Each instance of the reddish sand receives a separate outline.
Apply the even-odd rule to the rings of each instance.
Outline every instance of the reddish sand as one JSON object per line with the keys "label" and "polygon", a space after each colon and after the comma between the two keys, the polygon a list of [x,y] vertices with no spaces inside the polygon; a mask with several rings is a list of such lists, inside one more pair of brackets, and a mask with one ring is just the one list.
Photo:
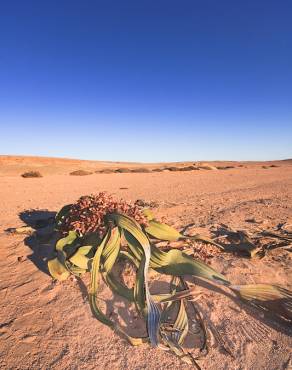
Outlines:
{"label": "reddish sand", "polygon": [[[191,369],[170,353],[147,346],[132,347],[106,327],[92,317],[85,290],[76,279],[71,278],[63,283],[53,283],[51,278],[45,272],[46,260],[51,250],[45,243],[39,244],[34,238],[23,235],[11,235],[4,232],[7,228],[21,226],[28,210],[39,210],[56,211],[63,205],[76,200],[79,196],[105,190],[132,202],[138,199],[158,202],[157,215],[165,217],[167,222],[179,228],[192,223],[193,230],[207,233],[213,225],[223,223],[238,229],[249,229],[256,228],[272,229],[281,223],[292,223],[292,161],[282,161],[267,163],[232,163],[236,168],[225,170],[205,170],[186,172],[97,174],[82,177],[68,176],[69,172],[77,169],[94,170],[104,167],[142,166],[138,165],[23,157],[1,157],[0,158],[0,258],[0,306],[0,367],[4,369]],[[207,319],[215,325],[232,350],[234,358],[227,356],[215,346],[199,363],[202,369],[217,370],[229,369],[264,370],[289,369],[292,341],[287,328],[244,308],[237,301],[231,300],[216,291],[206,289],[204,295],[198,302]],[[292,290],[292,278],[291,251],[280,248],[271,251],[262,259],[248,259],[221,252],[208,262],[235,283],[271,282]],[[104,296],[108,301],[109,313],[122,315],[132,334],[143,331],[137,318],[129,317],[124,301],[113,297],[105,291]],[[20,176],[21,172],[38,169],[45,177],[26,179]],[[226,165],[215,161],[212,165]],[[263,168],[272,164],[279,166]],[[246,222],[255,218],[255,223]],[[147,165],[149,169],[157,166]]]}

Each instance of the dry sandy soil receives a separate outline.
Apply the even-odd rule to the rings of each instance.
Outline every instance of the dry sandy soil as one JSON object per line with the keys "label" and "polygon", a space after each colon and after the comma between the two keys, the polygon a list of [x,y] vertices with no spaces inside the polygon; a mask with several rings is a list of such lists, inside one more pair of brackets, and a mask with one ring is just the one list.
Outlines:
{"label": "dry sandy soil", "polygon": [[[63,283],[53,282],[47,272],[46,263],[52,252],[52,245],[38,240],[33,236],[14,235],[4,232],[8,228],[29,224],[30,217],[47,217],[48,212],[55,212],[63,205],[75,201],[79,196],[105,190],[132,202],[138,199],[157,202],[159,207],[153,211],[160,217],[165,217],[168,223],[180,228],[192,223],[192,230],[208,233],[217,224],[223,223],[238,229],[273,229],[283,223],[292,223],[292,161],[280,161],[275,164],[280,167],[263,168],[264,163],[237,163],[234,168],[223,171],[207,171],[144,173],[96,174],[82,177],[68,176],[69,172],[78,169],[92,170],[108,166],[114,167],[122,164],[19,157],[0,157],[0,337],[0,368],[9,369],[191,369],[172,354],[148,346],[132,347],[92,317],[84,288],[76,279],[71,278]],[[219,294],[218,289],[206,290],[203,298],[197,302],[206,318],[215,325],[234,354],[234,358],[224,354],[219,347],[214,347],[207,356],[199,362],[202,369],[217,370],[229,369],[266,370],[291,369],[291,332],[289,327],[265,317],[223,294]],[[292,290],[292,277],[291,252],[282,248],[272,250],[262,259],[250,259],[227,253],[218,253],[207,261],[215,268],[223,273],[235,284],[268,282],[280,285]],[[136,317],[126,317],[127,310],[123,301],[105,294],[108,301],[108,312],[121,314],[132,333],[144,331]],[[39,169],[45,177],[27,179],[20,177],[22,171]],[[155,281],[151,288],[155,290]]]}

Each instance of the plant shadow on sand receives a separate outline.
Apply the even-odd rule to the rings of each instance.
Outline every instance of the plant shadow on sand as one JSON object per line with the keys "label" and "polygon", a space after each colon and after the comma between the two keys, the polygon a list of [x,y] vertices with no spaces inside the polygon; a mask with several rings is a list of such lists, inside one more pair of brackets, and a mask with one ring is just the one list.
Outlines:
{"label": "plant shadow on sand", "polygon": [[[49,275],[47,261],[53,257],[56,242],[59,237],[58,233],[54,230],[54,221],[56,212],[45,210],[25,210],[19,214],[19,217],[27,226],[32,227],[35,231],[24,239],[24,243],[34,252],[28,257],[35,265],[41,271]],[[289,336],[292,336],[292,329],[291,324],[277,316],[276,316],[257,307],[254,307],[242,301],[224,288],[196,278],[195,282],[198,287],[223,295],[231,300],[238,307],[238,312],[245,312],[251,320],[248,321],[249,326],[258,326],[260,331],[268,336],[268,329],[270,328]],[[111,297],[113,298],[104,300],[106,313],[116,322],[119,315],[123,327],[129,334],[134,336],[146,334],[144,322],[137,316],[133,315],[134,310],[129,311],[131,304],[121,297],[117,296]],[[76,277],[76,282],[80,290],[84,302],[88,302],[88,288],[81,278]],[[154,291],[151,293],[165,292],[167,288],[167,282],[157,280],[151,284]],[[199,309],[207,326],[214,327],[209,317],[210,312],[201,306],[200,301],[196,304]],[[222,335],[228,346],[231,342],[227,334],[224,334],[224,314],[223,312],[222,323],[215,328]],[[195,344],[194,339],[186,342],[186,346],[190,348],[192,342],[192,348],[199,348],[199,343]],[[194,278],[188,277],[188,281],[194,284]],[[230,307],[236,312],[237,309]],[[237,325],[235,321],[233,325]],[[254,338],[255,342],[258,339]]]}
{"label": "plant shadow on sand", "polygon": [[28,236],[24,240],[24,244],[30,248],[33,253],[27,257],[35,264],[38,269],[47,274],[50,275],[47,265],[47,260],[53,257],[54,253],[55,244],[57,239],[57,234],[54,230],[54,221],[56,212],[44,210],[35,210],[26,210],[20,213],[19,214],[19,218],[29,227],[33,228],[35,231]]}

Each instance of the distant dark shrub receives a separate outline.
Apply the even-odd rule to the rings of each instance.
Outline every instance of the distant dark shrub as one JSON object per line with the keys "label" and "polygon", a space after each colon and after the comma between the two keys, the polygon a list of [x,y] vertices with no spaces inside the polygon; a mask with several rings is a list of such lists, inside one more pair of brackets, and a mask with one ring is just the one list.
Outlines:
{"label": "distant dark shrub", "polygon": [[152,169],[152,172],[163,172],[164,169],[160,168],[156,168]]}
{"label": "distant dark shrub", "polygon": [[232,169],[236,167],[232,166],[217,166],[217,169],[222,170]]}
{"label": "distant dark shrub", "polygon": [[128,168],[119,168],[117,169],[113,172],[120,173],[128,173],[132,172],[132,170]]}
{"label": "distant dark shrub", "polygon": [[96,173],[109,174],[113,173],[116,171],[112,169],[103,169],[101,170],[97,170]]}
{"label": "distant dark shrub", "polygon": [[171,167],[167,167],[164,169],[172,172],[179,171],[180,171],[180,168],[178,167],[173,167],[175,166]]}
{"label": "distant dark shrub", "polygon": [[41,173],[38,171],[28,171],[30,172],[26,172],[21,175],[24,178],[38,178],[43,177]]}
{"label": "distant dark shrub", "polygon": [[135,168],[130,171],[133,173],[147,173],[151,172],[150,169],[142,167],[140,168]]}
{"label": "distant dark shrub", "polygon": [[72,172],[71,171],[70,175],[75,176],[83,176],[90,175],[93,173],[85,170],[77,170]]}
{"label": "distant dark shrub", "polygon": [[195,166],[187,166],[185,167],[179,168],[179,171],[190,171],[197,170],[199,169]]}
{"label": "distant dark shrub", "polygon": [[275,168],[276,168],[281,166],[275,165],[271,165],[268,167]]}

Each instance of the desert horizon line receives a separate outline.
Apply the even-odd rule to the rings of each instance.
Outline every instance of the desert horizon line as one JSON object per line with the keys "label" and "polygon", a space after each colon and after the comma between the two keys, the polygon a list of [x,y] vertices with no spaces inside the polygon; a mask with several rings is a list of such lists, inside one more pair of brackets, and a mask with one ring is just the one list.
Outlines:
{"label": "desert horizon line", "polygon": [[86,159],[73,157],[61,156],[50,156],[42,155],[24,154],[26,155],[18,154],[0,154],[0,158],[13,158],[22,157],[20,158],[50,159],[70,161],[98,162],[105,163],[111,163],[134,164],[140,164],[149,165],[153,164],[174,163],[183,163],[198,162],[196,163],[205,162],[241,162],[245,163],[264,162],[292,161],[292,157],[290,158],[269,159],[263,160],[259,160],[255,159],[251,160],[239,159],[241,160],[221,159],[210,159],[212,160],[204,159],[190,159],[174,161],[168,160],[170,161],[159,161],[153,162],[139,161],[117,160],[95,159]]}

